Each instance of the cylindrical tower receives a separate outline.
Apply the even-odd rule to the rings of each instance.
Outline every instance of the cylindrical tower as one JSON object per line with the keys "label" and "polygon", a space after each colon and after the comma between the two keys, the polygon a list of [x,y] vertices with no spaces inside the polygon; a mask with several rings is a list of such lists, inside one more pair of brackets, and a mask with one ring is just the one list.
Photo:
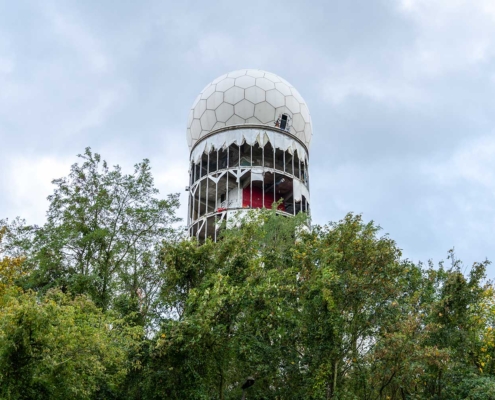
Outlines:
{"label": "cylindrical tower", "polygon": [[188,221],[189,233],[201,241],[209,237],[215,240],[222,221],[227,220],[240,211],[256,208],[271,208],[273,203],[281,201],[276,212],[290,217],[300,212],[309,212],[310,208],[308,165],[312,126],[309,110],[304,100],[295,88],[281,77],[266,71],[247,69],[228,73],[216,79],[206,86],[196,99],[189,114],[187,129],[187,140],[190,150],[190,172]]}

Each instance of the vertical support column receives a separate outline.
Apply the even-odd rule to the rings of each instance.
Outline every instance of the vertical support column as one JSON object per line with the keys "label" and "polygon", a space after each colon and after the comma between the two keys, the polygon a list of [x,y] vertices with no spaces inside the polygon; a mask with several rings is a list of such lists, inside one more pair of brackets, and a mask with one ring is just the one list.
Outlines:
{"label": "vertical support column", "polygon": [[252,203],[252,176],[253,160],[252,156],[253,150],[253,146],[250,145],[250,169],[251,167],[250,174],[250,206],[251,210],[253,208]]}
{"label": "vertical support column", "polygon": [[273,201],[276,202],[276,176],[275,172],[276,168],[276,150],[274,146],[272,146],[273,148]]}
{"label": "vertical support column", "polygon": [[266,208],[265,203],[265,197],[264,186],[265,180],[264,182],[265,176],[265,172],[264,153],[264,145],[262,148],[262,163],[261,161],[262,169],[262,208]]}
{"label": "vertical support column", "polygon": [[187,226],[189,227],[191,222],[191,196],[192,178],[192,170],[190,166],[189,175],[189,182],[188,201],[187,222]]}
{"label": "vertical support column", "polygon": [[202,181],[200,180],[198,184],[197,192],[198,194],[198,214],[197,221],[201,216],[201,189]]}
{"label": "vertical support column", "polygon": [[237,198],[238,203],[238,207],[242,207],[242,194],[240,189],[241,173],[241,147],[239,144],[238,149],[239,149],[238,154],[238,161],[237,172],[238,192]]}
{"label": "vertical support column", "polygon": [[192,209],[191,210],[191,217],[192,221],[195,221],[194,215],[195,209],[195,196],[196,190],[193,195],[192,190],[190,190],[191,194]]}
{"label": "vertical support column", "polygon": [[227,153],[226,176],[226,207],[228,210],[229,206],[229,165],[229,150],[230,146],[228,146],[227,149]]}
{"label": "vertical support column", "polygon": [[205,217],[205,218],[204,222],[205,221],[204,225],[205,231],[204,236],[204,240],[205,242],[207,238],[208,228],[208,217]]}
{"label": "vertical support column", "polygon": [[210,163],[210,152],[208,152],[207,161],[207,169],[206,182],[206,186],[205,207],[206,205],[205,214],[205,229],[204,240],[205,242],[207,238],[208,228],[208,222],[209,202],[209,183],[210,179],[209,177],[210,169],[209,171]]}
{"label": "vertical support column", "polygon": [[292,163],[292,167],[293,185],[293,191],[292,195],[293,201],[293,215],[296,215],[295,203],[294,188],[295,181],[294,166],[294,155],[293,153],[291,161]]}
{"label": "vertical support column", "polygon": [[[215,185],[215,211],[218,210],[218,186],[219,180],[218,180]],[[217,148],[216,152],[217,158],[217,171],[219,171],[219,152]],[[220,173],[219,174],[220,176]]]}
{"label": "vertical support column", "polygon": [[206,198],[205,196],[206,207],[205,214],[208,214],[209,200],[209,179],[210,181],[209,175],[210,157],[210,153],[208,153],[207,162],[207,166],[206,185]]}

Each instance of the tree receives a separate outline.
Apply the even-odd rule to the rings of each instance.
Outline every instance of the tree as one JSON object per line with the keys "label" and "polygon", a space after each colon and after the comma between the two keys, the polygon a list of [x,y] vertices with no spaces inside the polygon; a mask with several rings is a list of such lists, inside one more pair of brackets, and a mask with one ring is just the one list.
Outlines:
{"label": "tree", "polygon": [[[13,257],[4,256],[0,261],[0,297],[4,295],[7,291],[14,287],[14,282],[20,279],[25,275],[24,266],[24,257],[21,256]],[[6,227],[0,225],[0,255],[5,253],[2,245],[4,236],[7,229]]]}
{"label": "tree", "polygon": [[[141,327],[131,328],[123,321],[103,312],[90,300],[84,296],[71,297],[55,289],[50,290],[42,298],[29,289],[26,293],[16,283],[26,272],[23,265],[24,259],[20,257],[14,258],[3,256],[0,260],[0,398],[5,399],[90,399],[96,393],[117,391],[131,365],[127,357],[129,350],[135,347],[142,335]],[[0,256],[3,252],[2,239],[5,227],[0,229]]]}
{"label": "tree", "polygon": [[120,321],[103,313],[85,296],[70,297],[57,290],[51,290],[40,300],[32,290],[27,292],[9,291],[3,298],[0,307],[0,397],[6,399],[89,399],[101,391],[116,392],[131,366],[128,361],[127,354],[142,334],[139,328],[130,328]]}
{"label": "tree", "polygon": [[172,225],[178,221],[174,214],[178,206],[178,194],[168,196],[166,200],[157,198],[158,191],[154,186],[148,159],[136,164],[133,174],[124,174],[118,165],[110,169],[100,156],[87,148],[84,154],[78,156],[83,164],[73,164],[69,176],[54,180],[55,192],[47,198],[50,203],[47,215],[47,223],[41,227],[20,227],[19,221],[10,225],[10,250],[20,247],[27,255],[27,262],[32,272],[27,286],[42,292],[57,286],[73,294],[88,294],[103,311],[111,307],[121,310],[123,314],[135,313],[138,323],[144,324],[145,317],[152,314],[154,300],[161,284],[158,273],[161,261],[158,255],[161,242],[175,233]]}
{"label": "tree", "polygon": [[292,264],[292,250],[297,240],[295,232],[304,222],[305,217],[301,215],[295,219],[286,219],[268,211],[252,213],[241,229],[226,230],[218,243],[208,242],[200,247],[194,242],[184,242],[167,246],[164,250],[166,268],[164,278],[165,284],[161,299],[171,309],[180,311],[163,320],[148,366],[143,372],[142,386],[150,398],[191,399],[211,398],[226,399],[241,396],[241,386],[247,375],[255,375],[257,384],[250,390],[249,398],[260,396],[274,398],[290,391],[288,378],[279,374],[280,365],[294,367],[295,354],[293,328],[297,323],[297,311],[294,307],[297,295],[297,271]]}
{"label": "tree", "polygon": [[[240,386],[247,376],[254,376],[257,384],[250,389],[249,397],[255,399],[275,398],[282,399],[432,399],[481,398],[482,388],[491,390],[495,378],[488,376],[495,342],[490,325],[493,318],[493,291],[482,283],[486,264],[475,264],[468,280],[459,272],[433,268],[426,269],[401,258],[401,251],[387,235],[379,236],[379,228],[373,223],[363,223],[361,216],[349,214],[342,221],[309,231],[301,230],[302,219],[286,219],[268,211],[251,214],[238,229],[225,231],[221,241],[198,246],[193,240],[164,246],[165,272],[161,302],[170,312],[163,321],[141,375],[141,386],[146,398],[197,399],[205,398],[232,399],[240,396]],[[485,373],[475,369],[483,361]]]}
{"label": "tree", "polygon": [[247,393],[250,399],[363,399],[367,400],[444,399],[492,399],[495,392],[495,300],[493,288],[485,276],[488,261],[474,264],[468,274],[463,273],[460,262],[450,252],[451,267],[416,264],[402,258],[401,249],[374,222],[365,223],[360,215],[348,214],[340,222],[310,227],[304,214],[284,219],[273,210],[253,210],[232,229],[223,229],[218,242],[207,241],[201,245],[174,229],[177,194],[158,200],[147,159],[136,165],[133,175],[124,175],[118,166],[111,169],[87,148],[80,164],[74,164],[68,177],[55,180],[56,190],[49,198],[48,222],[40,227],[26,225],[23,220],[0,221],[0,339],[0,398],[163,399],[240,399],[241,386],[249,375],[257,382]]}

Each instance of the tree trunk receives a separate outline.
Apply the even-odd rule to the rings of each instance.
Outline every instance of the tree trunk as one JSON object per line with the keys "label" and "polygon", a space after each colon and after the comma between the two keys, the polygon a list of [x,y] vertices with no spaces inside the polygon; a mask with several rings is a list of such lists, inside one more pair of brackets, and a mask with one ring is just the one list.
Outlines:
{"label": "tree trunk", "polygon": [[220,400],[224,400],[224,394],[223,390],[224,380],[223,374],[221,374],[220,377],[219,394],[219,398]]}
{"label": "tree trunk", "polygon": [[334,395],[336,391],[337,384],[338,366],[338,360],[335,360],[334,365],[333,377],[333,381],[331,385],[329,384],[327,385],[327,389],[326,398],[327,400],[331,399]]}

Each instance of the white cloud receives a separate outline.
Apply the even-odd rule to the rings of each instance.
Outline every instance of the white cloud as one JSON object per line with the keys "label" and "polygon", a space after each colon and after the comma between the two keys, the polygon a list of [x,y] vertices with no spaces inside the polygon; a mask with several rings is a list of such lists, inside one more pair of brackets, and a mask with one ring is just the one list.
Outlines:
{"label": "white cloud", "polygon": [[[59,158],[51,156],[30,157],[22,156],[16,156],[5,161],[4,173],[1,181],[3,187],[7,189],[9,195],[7,208],[10,215],[1,215],[0,218],[8,217],[12,218],[19,216],[26,219],[28,223],[42,224],[45,220],[45,215],[49,204],[46,198],[53,193],[54,187],[51,180],[69,175],[71,164],[78,161],[76,157],[66,158]],[[156,186],[160,191],[160,195],[163,199],[167,194],[179,192],[181,196],[181,206],[177,216],[185,219],[187,211],[187,194],[184,189],[188,181],[188,161],[186,157],[178,159],[166,153],[163,158],[151,160],[153,174]],[[102,152],[103,158],[107,160],[111,166],[118,163],[122,166],[124,173],[131,173],[133,169],[133,164],[141,160],[127,157],[117,151],[108,150]]]}
{"label": "white cloud", "polygon": [[98,91],[93,104],[87,104],[87,108],[80,111],[79,115],[65,122],[65,132],[71,135],[75,135],[86,129],[100,126],[104,123],[108,115],[125,97],[125,89],[121,89],[114,88],[112,89],[103,89]]}
{"label": "white cloud", "polygon": [[393,104],[425,104],[429,103],[428,95],[419,87],[408,81],[396,76],[379,75],[375,72],[359,66],[350,64],[343,64],[343,65],[333,68],[333,72],[324,81],[321,87],[321,91],[323,99],[337,105],[345,101],[348,97],[357,96],[361,96],[377,102],[387,102]]}
{"label": "white cloud", "polygon": [[468,73],[470,77],[483,76],[486,72],[486,68],[495,57],[495,2],[491,0],[468,1],[460,0],[401,0],[397,9],[398,17],[404,20],[404,26],[408,28],[413,35],[403,37],[406,41],[399,43],[392,41],[369,51],[364,51],[359,46],[356,52],[351,46],[344,60],[329,59],[322,87],[323,99],[335,105],[345,102],[349,97],[360,96],[375,102],[385,103],[389,105],[430,106],[437,100],[440,93],[435,85],[438,81],[450,79],[455,83],[456,77]]}
{"label": "white cloud", "polygon": [[88,28],[84,25],[82,20],[73,13],[69,13],[65,8],[62,13],[60,2],[59,4],[49,3],[45,3],[44,11],[58,37],[64,42],[70,45],[73,51],[80,54],[85,62],[86,61],[93,72],[100,73],[108,72],[111,65],[111,61],[107,53],[103,49],[103,45]]}
{"label": "white cloud", "polygon": [[15,64],[13,59],[7,58],[0,58],[0,74],[9,74],[13,72],[14,70]]}
{"label": "white cloud", "polygon": [[16,216],[20,216],[26,219],[28,223],[43,223],[45,219],[45,214],[48,207],[47,196],[53,192],[52,180],[60,177],[65,176],[69,173],[71,162],[67,159],[46,156],[36,157],[17,156],[8,160],[6,163],[3,186],[9,190],[9,201],[11,205],[9,208],[11,215],[3,216],[12,218]]}
{"label": "white cloud", "polygon": [[404,16],[413,23],[417,34],[414,46],[405,58],[404,67],[412,77],[416,74],[430,76],[434,76],[466,69],[487,61],[495,55],[495,6],[492,0],[478,0],[474,1],[460,0],[440,0],[436,1],[422,0],[402,0],[401,5],[401,11]]}
{"label": "white cloud", "polygon": [[459,184],[461,180],[465,181],[471,185],[477,185],[489,191],[495,196],[495,137],[492,135],[486,135],[470,141],[460,147],[448,158],[444,161],[430,162],[425,162],[421,169],[422,173],[428,176],[437,183],[443,185],[454,185]]}

